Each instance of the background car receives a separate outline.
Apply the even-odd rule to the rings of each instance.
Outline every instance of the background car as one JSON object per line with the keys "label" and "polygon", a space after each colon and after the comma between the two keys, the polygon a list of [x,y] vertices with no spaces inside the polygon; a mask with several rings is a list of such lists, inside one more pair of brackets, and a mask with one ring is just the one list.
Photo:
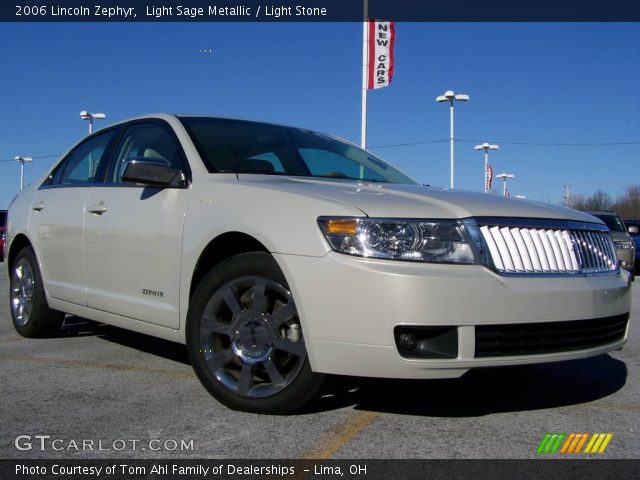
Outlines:
{"label": "background car", "polygon": [[6,227],[0,227],[0,261],[3,261],[4,257],[4,249],[6,234]]}
{"label": "background car", "polygon": [[598,212],[588,211],[588,213],[602,220],[608,227],[615,244],[617,253],[621,267],[631,272],[633,277],[636,260],[636,244],[627,231],[627,227],[620,217],[614,212]]}
{"label": "background car", "polygon": [[7,210],[0,210],[0,262],[3,261],[4,255],[4,248],[6,236],[6,224]]}
{"label": "background car", "polygon": [[640,269],[640,220],[629,220],[625,219],[624,222],[627,228],[629,234],[635,243],[635,268],[636,274]]}

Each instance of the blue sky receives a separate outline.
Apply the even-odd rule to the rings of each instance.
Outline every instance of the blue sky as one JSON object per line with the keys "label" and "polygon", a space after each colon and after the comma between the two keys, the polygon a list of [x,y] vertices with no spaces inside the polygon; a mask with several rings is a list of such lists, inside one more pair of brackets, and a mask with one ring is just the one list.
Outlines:
{"label": "blue sky", "polygon": [[[85,135],[87,127],[77,114],[84,109],[109,115],[105,125],[135,115],[161,111],[249,117],[311,128],[359,142],[362,26],[358,23],[63,24],[4,24],[0,30],[2,74],[0,80],[0,208],[6,208],[19,186],[19,166],[11,160],[15,155],[41,156],[62,153]],[[489,157],[497,173],[506,171],[517,175],[510,185],[512,193],[554,203],[561,202],[563,184],[570,183],[574,193],[588,194],[600,188],[615,196],[629,183],[640,183],[640,24],[469,24],[397,23],[396,68],[391,87],[369,92],[369,146],[448,139],[448,108],[433,100],[447,89],[471,95],[471,101],[456,108],[456,138],[475,141],[456,143],[456,188],[480,191],[483,185],[482,155],[473,148],[478,141],[498,142],[502,149]],[[449,147],[447,141],[400,147],[371,149],[422,182],[442,187],[449,184]],[[38,178],[57,158],[37,158],[24,169],[27,183]],[[505,142],[546,143],[591,143],[636,142],[632,145],[596,146],[542,146],[509,144]]]}

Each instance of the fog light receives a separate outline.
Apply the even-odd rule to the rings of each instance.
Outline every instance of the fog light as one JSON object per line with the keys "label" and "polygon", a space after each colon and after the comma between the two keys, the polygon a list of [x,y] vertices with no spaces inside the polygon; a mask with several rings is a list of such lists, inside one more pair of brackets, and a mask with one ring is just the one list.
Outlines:
{"label": "fog light", "polygon": [[401,347],[405,350],[409,351],[413,350],[417,347],[418,341],[416,335],[412,333],[401,333],[398,338],[399,343]]}
{"label": "fog light", "polygon": [[408,358],[437,359],[455,359],[458,355],[458,336],[457,327],[453,326],[415,326],[399,325],[394,328],[394,334],[396,345],[401,356]]}
{"label": "fog light", "polygon": [[628,262],[627,262],[623,260],[623,261],[620,262],[621,266],[623,267],[627,267],[629,266]]}

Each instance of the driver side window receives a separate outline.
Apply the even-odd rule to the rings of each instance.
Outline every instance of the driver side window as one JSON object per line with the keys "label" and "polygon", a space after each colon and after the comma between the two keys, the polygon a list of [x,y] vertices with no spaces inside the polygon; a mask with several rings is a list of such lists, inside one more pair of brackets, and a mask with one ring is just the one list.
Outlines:
{"label": "driver side window", "polygon": [[102,158],[114,133],[114,129],[109,131],[95,135],[74,149],[61,163],[42,185],[73,186],[83,186],[95,182],[101,162],[109,160]]}
{"label": "driver side window", "polygon": [[126,167],[127,161],[135,159],[139,160],[150,159],[163,162],[173,169],[183,169],[180,147],[168,127],[157,124],[134,124],[128,128],[116,151],[115,162],[108,179],[108,183],[123,183],[122,176]]}

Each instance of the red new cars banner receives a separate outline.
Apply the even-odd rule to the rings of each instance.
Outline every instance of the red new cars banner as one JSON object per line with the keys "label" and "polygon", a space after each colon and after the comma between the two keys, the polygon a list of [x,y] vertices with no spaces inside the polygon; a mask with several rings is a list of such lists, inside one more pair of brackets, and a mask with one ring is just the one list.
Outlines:
{"label": "red new cars banner", "polygon": [[375,89],[388,86],[392,80],[394,68],[394,54],[395,28],[394,22],[380,21],[371,18],[368,23],[368,76],[367,89]]}
{"label": "red new cars banner", "polygon": [[487,165],[487,168],[485,174],[485,190],[488,192],[492,190],[492,185],[494,174],[494,173],[493,169],[491,165]]}

